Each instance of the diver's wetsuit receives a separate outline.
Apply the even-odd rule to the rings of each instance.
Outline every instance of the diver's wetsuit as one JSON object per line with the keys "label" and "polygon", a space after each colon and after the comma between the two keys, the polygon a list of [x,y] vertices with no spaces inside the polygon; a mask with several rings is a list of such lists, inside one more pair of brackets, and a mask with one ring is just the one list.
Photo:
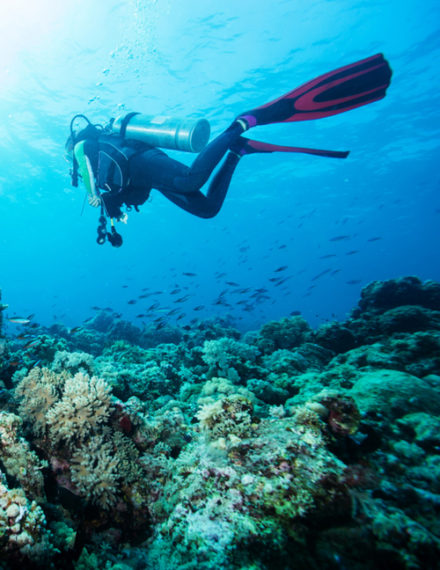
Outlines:
{"label": "diver's wetsuit", "polygon": [[[211,218],[218,213],[223,203],[233,174],[240,157],[234,153],[229,153],[225,161],[214,177],[205,196],[200,189],[207,181],[215,168],[233,143],[244,130],[240,123],[235,122],[204,148],[197,157],[191,167],[185,165],[171,158],[160,149],[138,142],[130,149],[121,137],[110,135],[103,135],[98,140],[98,150],[95,146],[95,157],[84,144],[84,150],[91,163],[94,176],[100,189],[113,191],[101,193],[109,216],[116,218],[122,217],[121,207],[124,203],[128,206],[137,206],[145,202],[153,188],[158,190],[166,197],[181,208],[201,218]],[[119,148],[128,158],[128,173],[126,183],[120,184],[120,175],[117,181],[118,171],[104,158],[99,158],[99,146],[102,141]],[[88,185],[83,174],[83,181]]]}
{"label": "diver's wetsuit", "polygon": [[204,218],[211,218],[218,213],[223,203],[233,174],[239,160],[236,154],[230,153],[209,186],[207,194],[203,194],[200,189],[208,180],[213,171],[225,154],[234,140],[244,131],[240,125],[236,124],[216,138],[202,150],[193,163],[191,168],[169,157],[162,151],[156,148],[144,152],[132,158],[130,169],[131,177],[131,184],[136,187],[143,184],[158,190],[171,201],[183,209],[197,216]]}

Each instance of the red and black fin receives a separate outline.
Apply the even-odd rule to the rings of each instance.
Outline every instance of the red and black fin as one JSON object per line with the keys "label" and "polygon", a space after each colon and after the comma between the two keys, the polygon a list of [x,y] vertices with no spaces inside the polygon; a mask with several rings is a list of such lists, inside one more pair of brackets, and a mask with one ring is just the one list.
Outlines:
{"label": "red and black fin", "polygon": [[289,152],[290,153],[302,153],[335,158],[346,158],[350,151],[339,151],[327,150],[285,146],[276,145],[257,141],[241,136],[231,145],[230,150],[240,156],[257,153]]}
{"label": "red and black fin", "polygon": [[392,71],[382,53],[370,57],[332,71],[318,77],[280,97],[266,104],[241,114],[239,118],[246,120],[250,127],[267,124],[318,119],[341,113],[373,102],[383,98],[390,83]]}

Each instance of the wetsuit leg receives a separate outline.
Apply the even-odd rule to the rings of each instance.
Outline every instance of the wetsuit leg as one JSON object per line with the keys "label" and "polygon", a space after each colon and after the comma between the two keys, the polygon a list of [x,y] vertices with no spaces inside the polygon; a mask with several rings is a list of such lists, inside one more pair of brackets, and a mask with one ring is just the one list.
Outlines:
{"label": "wetsuit leg", "polygon": [[161,190],[162,194],[179,207],[192,214],[202,218],[212,218],[220,211],[227,193],[232,176],[239,161],[239,156],[234,153],[229,153],[225,161],[219,170],[215,175],[210,185],[206,196],[199,190],[194,192],[184,193],[167,189]]}
{"label": "wetsuit leg", "polygon": [[206,197],[199,189],[204,185],[231,145],[243,131],[243,127],[238,123],[233,123],[228,129],[213,140],[198,156],[191,167],[185,165],[169,157],[159,149],[154,148],[134,157],[131,162],[130,169],[131,184],[136,187],[146,186],[157,189],[178,206],[195,215],[206,218],[212,217],[217,214],[225,198],[231,178],[239,159],[235,154],[229,154],[226,160],[214,178],[209,188]]}
{"label": "wetsuit leg", "polygon": [[187,173],[183,176],[176,176],[173,182],[174,189],[180,192],[188,193],[192,193],[200,189],[206,183],[213,171],[225,154],[231,145],[239,136],[243,131],[243,127],[238,123],[233,123],[229,128],[217,137],[208,145],[203,149],[195,160]]}

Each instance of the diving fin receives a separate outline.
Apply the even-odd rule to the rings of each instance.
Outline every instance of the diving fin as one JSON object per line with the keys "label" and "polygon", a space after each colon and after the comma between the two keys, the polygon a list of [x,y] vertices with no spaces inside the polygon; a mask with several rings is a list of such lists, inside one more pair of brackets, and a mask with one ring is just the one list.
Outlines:
{"label": "diving fin", "polygon": [[266,104],[241,114],[237,119],[244,119],[249,127],[277,123],[319,119],[341,113],[381,99],[385,96],[386,90],[390,83],[392,72],[390,66],[381,53],[340,68],[322,75],[278,98]]}
{"label": "diving fin", "polygon": [[320,156],[336,158],[346,158],[350,151],[339,151],[315,149],[299,147],[281,146],[257,141],[240,136],[234,141],[230,147],[230,150],[239,156],[243,156],[248,154],[259,153],[285,152],[310,154]]}

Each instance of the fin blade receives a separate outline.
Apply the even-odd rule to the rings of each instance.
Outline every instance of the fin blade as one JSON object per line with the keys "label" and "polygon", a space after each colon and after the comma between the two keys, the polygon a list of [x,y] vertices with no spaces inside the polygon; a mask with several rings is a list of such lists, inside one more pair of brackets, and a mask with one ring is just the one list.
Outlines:
{"label": "fin blade", "polygon": [[392,72],[390,66],[381,53],[375,55],[324,74],[310,81],[280,97],[242,115],[250,115],[256,118],[257,125],[318,119],[341,113],[373,102],[383,98],[390,83]]}
{"label": "fin blade", "polygon": [[266,143],[245,138],[246,137],[239,137],[244,141],[243,146],[244,154],[261,153],[284,152],[309,154],[319,156],[335,158],[346,158],[350,151],[340,151],[317,149],[298,147],[283,146]]}

